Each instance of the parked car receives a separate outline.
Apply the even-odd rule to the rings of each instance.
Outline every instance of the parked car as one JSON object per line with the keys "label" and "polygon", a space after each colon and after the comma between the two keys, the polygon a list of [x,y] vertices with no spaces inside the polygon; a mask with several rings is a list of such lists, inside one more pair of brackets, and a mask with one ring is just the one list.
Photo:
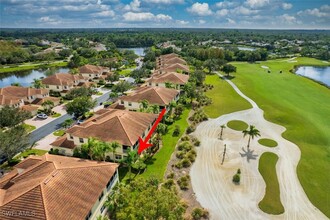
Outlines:
{"label": "parked car", "polygon": [[78,125],[82,124],[84,121],[85,120],[79,119],[77,122]]}
{"label": "parked car", "polygon": [[42,113],[38,114],[37,113],[37,118],[43,119],[47,119],[48,117],[46,114]]}
{"label": "parked car", "polygon": [[0,165],[6,162],[8,158],[4,155],[0,157]]}

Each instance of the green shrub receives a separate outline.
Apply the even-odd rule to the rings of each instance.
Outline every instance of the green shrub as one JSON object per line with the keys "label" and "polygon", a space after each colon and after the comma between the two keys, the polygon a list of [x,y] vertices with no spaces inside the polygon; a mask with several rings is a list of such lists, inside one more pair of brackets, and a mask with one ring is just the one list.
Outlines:
{"label": "green shrub", "polygon": [[176,163],[175,166],[176,168],[180,169],[184,166],[182,166],[182,162],[180,161]]}
{"label": "green shrub", "polygon": [[189,134],[195,131],[196,127],[193,125],[191,125],[187,128],[186,133]]}
{"label": "green shrub", "polygon": [[209,216],[209,212],[207,210],[200,208],[196,207],[198,208],[194,208],[191,214],[192,218],[195,220],[199,220],[203,218],[207,219]]}
{"label": "green shrub", "polygon": [[180,178],[179,178],[177,182],[181,190],[187,190],[189,187],[189,182],[190,178],[189,175],[185,175],[187,176],[184,176]]}
{"label": "green shrub", "polygon": [[179,159],[183,159],[185,155],[185,152],[181,151],[179,151],[176,153],[176,157]]}
{"label": "green shrub", "polygon": [[241,174],[241,170],[239,168],[237,171],[237,174]]}
{"label": "green shrub", "polygon": [[195,161],[196,157],[196,155],[190,152],[186,155],[187,159],[190,159],[188,160],[192,163]]}
{"label": "green shrub", "polygon": [[165,181],[163,185],[165,188],[170,189],[175,185],[175,183],[173,179],[169,179]]}
{"label": "green shrub", "polygon": [[178,146],[177,149],[180,151],[188,151],[192,149],[192,146],[190,142],[188,141],[183,141],[185,142],[181,142]]}
{"label": "green shrub", "polygon": [[171,172],[171,173],[167,175],[168,180],[169,179],[173,179],[175,175],[174,172]]}
{"label": "green shrub", "polygon": [[190,139],[191,138],[187,135],[186,135],[182,137],[181,140],[182,141],[189,141]]}
{"label": "green shrub", "polygon": [[181,160],[182,166],[186,168],[190,166],[191,164],[190,160],[187,158],[185,158]]}
{"label": "green shrub", "polygon": [[172,136],[176,137],[180,135],[180,128],[177,124],[173,132]]}
{"label": "green shrub", "polygon": [[240,175],[239,174],[235,174],[233,177],[232,181],[237,184],[241,183],[240,182]]}
{"label": "green shrub", "polygon": [[10,166],[14,166],[20,162],[20,159],[16,158],[11,158],[13,159],[8,160],[8,165]]}
{"label": "green shrub", "polygon": [[201,141],[197,140],[194,142],[194,146],[200,146],[200,142]]}
{"label": "green shrub", "polygon": [[58,155],[59,155],[59,149],[55,149],[51,148],[49,152],[49,154]]}

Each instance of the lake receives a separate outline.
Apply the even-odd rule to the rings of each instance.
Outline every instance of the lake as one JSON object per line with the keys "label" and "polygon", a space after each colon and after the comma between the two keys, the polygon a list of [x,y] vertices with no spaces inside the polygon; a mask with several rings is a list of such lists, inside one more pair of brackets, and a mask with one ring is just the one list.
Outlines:
{"label": "lake", "polygon": [[130,50],[135,51],[133,52],[139,56],[144,56],[145,55],[144,52],[145,48],[140,48],[142,47],[138,48],[117,48],[120,50]]}
{"label": "lake", "polygon": [[43,70],[39,69],[22,71],[6,73],[0,73],[0,88],[4,87],[9,86],[13,83],[18,83],[25,87],[26,87],[30,86],[34,79],[39,79],[42,77],[46,77],[53,74],[58,73],[65,73],[69,72],[70,68],[51,68],[49,69]]}
{"label": "lake", "polygon": [[302,66],[298,68],[295,73],[299,75],[307,77],[312,79],[323,83],[327,85],[328,86],[330,86],[330,67],[320,67],[306,66]]}

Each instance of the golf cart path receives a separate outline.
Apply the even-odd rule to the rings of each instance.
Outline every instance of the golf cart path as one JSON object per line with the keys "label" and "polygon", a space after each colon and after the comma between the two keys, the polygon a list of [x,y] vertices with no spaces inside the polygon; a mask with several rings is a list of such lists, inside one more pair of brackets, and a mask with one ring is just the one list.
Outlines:
{"label": "golf cart path", "polygon": [[[300,150],[296,145],[280,136],[285,130],[285,128],[264,119],[263,112],[254,101],[242,93],[232,81],[226,80],[240,96],[250,102],[253,108],[228,114],[201,123],[193,134],[201,141],[201,145],[197,150],[197,158],[191,169],[190,173],[193,189],[197,199],[203,207],[209,210],[212,219],[292,219],[302,220],[307,219],[316,220],[329,219],[311,203],[307,197],[297,177],[296,170],[300,157]],[[267,151],[272,152],[278,155],[279,159],[276,166],[276,170],[280,188],[280,197],[285,210],[284,214],[278,215],[272,215],[265,213],[259,209],[258,204],[264,196],[266,184],[258,170],[258,164],[261,154]],[[223,132],[223,140],[219,140],[220,125],[225,124],[231,120],[242,120],[249,124],[255,125],[260,132],[262,138],[270,138],[278,142],[278,146],[274,148],[269,148],[258,144],[257,139],[251,140],[250,150],[247,152],[247,138],[243,139],[242,132],[233,130],[229,128],[225,128]],[[241,181],[240,185],[233,184],[232,178],[239,167],[241,170]],[[221,165],[224,143],[227,147],[227,151],[224,163],[225,164]]]}

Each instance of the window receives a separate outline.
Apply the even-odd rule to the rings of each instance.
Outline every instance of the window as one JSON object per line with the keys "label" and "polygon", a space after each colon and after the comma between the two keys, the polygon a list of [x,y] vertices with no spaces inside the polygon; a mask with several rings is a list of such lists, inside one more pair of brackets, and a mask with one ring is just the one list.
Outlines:
{"label": "window", "polygon": [[103,205],[100,210],[100,211],[102,214],[105,209],[105,206]]}
{"label": "window", "polygon": [[122,156],[117,154],[115,156],[116,161],[117,160],[123,159],[122,158]]}
{"label": "window", "polygon": [[151,86],[153,84],[149,82],[149,86]]}
{"label": "window", "polygon": [[158,86],[158,83],[156,83],[156,86]]}
{"label": "window", "polygon": [[70,139],[73,139],[73,137],[74,136],[70,135]]}
{"label": "window", "polygon": [[58,90],[59,88],[59,86],[55,86],[57,87]]}
{"label": "window", "polygon": [[66,86],[63,88],[67,89],[67,86]]}
{"label": "window", "polygon": [[124,104],[124,102],[125,101],[121,100],[121,104]]}
{"label": "window", "polygon": [[88,220],[89,220],[89,219],[91,216],[91,210],[86,217],[85,219]]}
{"label": "window", "polygon": [[33,99],[33,96],[31,96],[31,99]]}
{"label": "window", "polygon": [[46,85],[46,88],[49,88],[49,85]]}
{"label": "window", "polygon": [[84,142],[83,138],[79,138],[79,142],[81,143],[85,143]]}
{"label": "window", "polygon": [[102,197],[104,196],[104,192],[102,191],[101,195],[100,195],[98,200],[101,201]]}
{"label": "window", "polygon": [[128,106],[132,106],[132,103],[130,102],[129,101]]}

